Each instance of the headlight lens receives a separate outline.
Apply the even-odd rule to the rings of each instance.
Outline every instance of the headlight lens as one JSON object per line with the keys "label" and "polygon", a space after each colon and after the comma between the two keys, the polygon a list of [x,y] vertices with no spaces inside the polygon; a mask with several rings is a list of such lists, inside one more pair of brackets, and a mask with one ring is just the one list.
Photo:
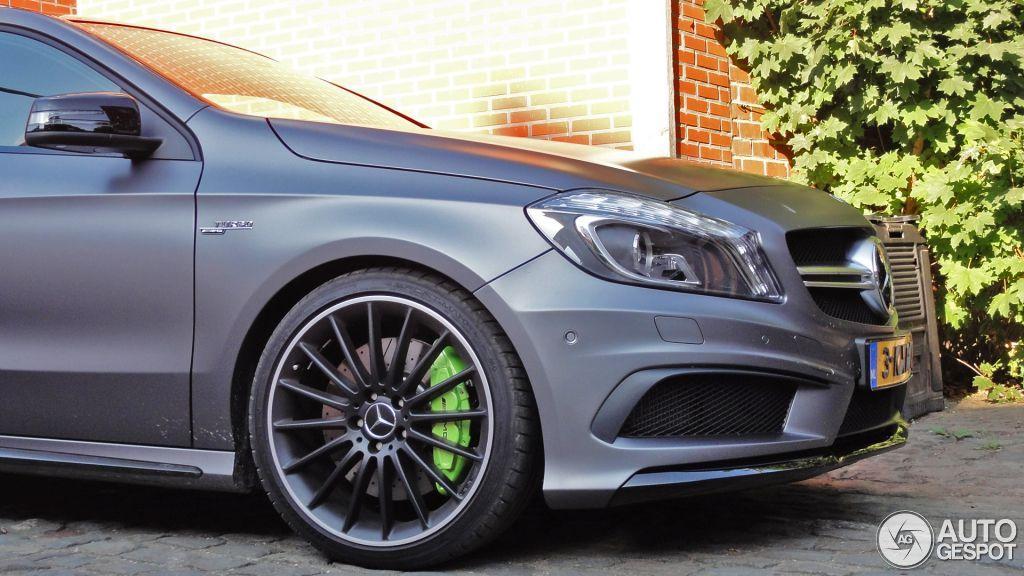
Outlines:
{"label": "headlight lens", "polygon": [[557,195],[527,207],[527,214],[539,230],[572,261],[590,272],[612,280],[696,292],[777,302],[782,301],[782,290],[763,253],[757,233],[732,223],[702,215],[667,203],[620,193],[601,191],[577,191]]}

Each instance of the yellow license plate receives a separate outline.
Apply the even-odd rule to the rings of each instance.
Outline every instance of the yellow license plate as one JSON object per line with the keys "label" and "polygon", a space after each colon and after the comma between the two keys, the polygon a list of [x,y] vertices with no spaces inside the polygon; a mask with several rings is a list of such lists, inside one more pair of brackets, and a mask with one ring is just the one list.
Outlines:
{"label": "yellow license plate", "polygon": [[912,347],[911,335],[909,333],[896,338],[869,342],[867,351],[868,363],[869,384],[872,391],[898,385],[904,383],[911,377]]}

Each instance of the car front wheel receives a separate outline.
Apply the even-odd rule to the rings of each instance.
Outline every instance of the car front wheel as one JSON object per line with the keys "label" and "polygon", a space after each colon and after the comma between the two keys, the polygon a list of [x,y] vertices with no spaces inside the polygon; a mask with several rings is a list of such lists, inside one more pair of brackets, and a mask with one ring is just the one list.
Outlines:
{"label": "car front wheel", "polygon": [[276,509],[293,528],[333,559],[372,567],[407,569],[428,567],[470,551],[497,535],[514,520],[536,488],[539,435],[533,399],[519,360],[497,323],[468,292],[444,279],[418,271],[388,268],[357,271],[337,278],[314,290],[289,312],[273,334],[259,362],[250,401],[249,422],[253,455],[261,481]]}

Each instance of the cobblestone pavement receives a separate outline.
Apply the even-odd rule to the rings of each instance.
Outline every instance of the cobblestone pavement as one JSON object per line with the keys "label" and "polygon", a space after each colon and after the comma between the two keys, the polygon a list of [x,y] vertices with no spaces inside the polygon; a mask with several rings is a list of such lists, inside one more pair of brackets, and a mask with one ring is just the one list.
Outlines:
{"label": "cobblestone pavement", "polygon": [[[937,527],[942,518],[1010,517],[1024,528],[1024,406],[992,406],[971,398],[943,413],[928,416],[913,424],[909,446],[804,483],[735,494],[600,511],[551,511],[538,504],[500,541],[448,568],[461,574],[728,574],[801,573],[817,574],[890,573],[875,550],[875,530],[882,517],[906,508],[924,514]],[[109,575],[204,574],[272,575],[365,574],[370,571],[328,562],[289,532],[263,499],[253,496],[211,494],[9,476],[0,478],[0,573],[5,576],[55,574]],[[957,575],[1023,572],[1024,562],[1019,558],[998,564],[929,560],[919,572]]]}

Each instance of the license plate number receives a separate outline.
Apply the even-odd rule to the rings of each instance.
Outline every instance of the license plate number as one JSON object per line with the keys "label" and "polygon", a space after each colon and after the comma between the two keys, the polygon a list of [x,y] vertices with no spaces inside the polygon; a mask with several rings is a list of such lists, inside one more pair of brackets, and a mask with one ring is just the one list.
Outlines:
{"label": "license plate number", "polygon": [[869,342],[867,353],[869,385],[872,390],[878,390],[898,385],[907,381],[911,376],[912,342],[910,334],[896,338]]}

